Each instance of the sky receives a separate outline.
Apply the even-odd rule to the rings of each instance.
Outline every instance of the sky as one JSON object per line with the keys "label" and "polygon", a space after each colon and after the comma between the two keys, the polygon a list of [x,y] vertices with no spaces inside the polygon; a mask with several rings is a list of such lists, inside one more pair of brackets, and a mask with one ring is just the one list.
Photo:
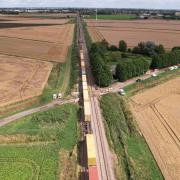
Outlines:
{"label": "sky", "polygon": [[99,8],[138,8],[157,9],[180,9],[180,0],[0,0],[0,7],[80,7]]}

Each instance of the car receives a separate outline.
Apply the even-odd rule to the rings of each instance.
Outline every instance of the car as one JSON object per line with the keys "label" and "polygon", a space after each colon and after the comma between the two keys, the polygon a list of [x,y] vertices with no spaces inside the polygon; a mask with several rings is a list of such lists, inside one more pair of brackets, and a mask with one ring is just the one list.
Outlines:
{"label": "car", "polygon": [[125,92],[119,92],[120,95],[125,96]]}
{"label": "car", "polygon": [[157,74],[153,73],[152,76],[153,77],[157,77]]}
{"label": "car", "polygon": [[54,100],[58,98],[58,95],[57,94],[53,94],[53,98]]}
{"label": "car", "polygon": [[136,82],[141,82],[143,80],[139,79],[136,79]]}
{"label": "car", "polygon": [[174,70],[174,67],[173,66],[168,68],[170,69],[168,70],[172,70],[170,71]]}
{"label": "car", "polygon": [[58,93],[58,99],[61,99],[63,95],[61,94],[63,93]]}
{"label": "car", "polygon": [[120,89],[120,93],[123,93],[124,91],[124,89]]}

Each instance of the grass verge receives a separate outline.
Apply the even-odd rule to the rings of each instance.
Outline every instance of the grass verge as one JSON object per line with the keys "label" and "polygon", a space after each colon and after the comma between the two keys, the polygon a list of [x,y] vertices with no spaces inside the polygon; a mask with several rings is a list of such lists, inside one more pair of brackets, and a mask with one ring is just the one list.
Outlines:
{"label": "grass verge", "polygon": [[[60,164],[61,158],[68,163],[70,162],[74,164],[73,168],[69,167],[69,172],[65,178],[70,179],[74,179],[76,173],[76,169],[77,161],[73,152],[78,140],[78,132],[77,128],[78,114],[78,108],[76,105],[68,104],[60,107],[55,108],[42,113],[37,113],[31,116],[28,116],[16,122],[14,122],[0,128],[0,168],[0,175],[0,179],[7,180],[11,179],[15,180],[19,180],[20,176],[22,180],[31,179],[54,180],[58,178],[60,174],[64,171],[64,164]],[[72,177],[74,178],[69,178],[68,174]],[[24,142],[21,140],[24,139]]]}
{"label": "grass verge", "polygon": [[139,92],[141,92],[148,88],[151,88],[157,85],[167,81],[173,78],[180,76],[180,67],[179,69],[172,71],[168,71],[158,74],[158,76],[156,77],[151,77],[145,80],[140,81],[142,82],[134,83],[125,87],[124,90],[125,90],[128,97],[132,96]]}
{"label": "grass verge", "polygon": [[116,154],[118,159],[116,171],[117,179],[136,179],[140,180],[151,179],[163,179],[162,175],[143,137],[139,133],[135,122],[127,104],[125,99],[121,97],[117,94],[108,94],[110,95],[105,95],[101,98],[100,103],[103,115],[105,120],[106,126],[106,131],[109,135],[111,147],[113,148]]}
{"label": "grass verge", "polygon": [[92,40],[90,35],[88,31],[87,24],[88,23],[83,22],[83,28],[86,42],[87,48],[89,51],[90,49],[92,44]]}

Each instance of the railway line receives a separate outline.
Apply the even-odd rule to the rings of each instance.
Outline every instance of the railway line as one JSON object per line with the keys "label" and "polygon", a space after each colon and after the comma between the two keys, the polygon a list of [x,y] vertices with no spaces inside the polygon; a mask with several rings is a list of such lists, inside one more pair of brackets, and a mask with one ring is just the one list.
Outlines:
{"label": "railway line", "polygon": [[[91,65],[90,67],[88,52],[86,46],[83,29],[80,17],[78,17],[77,20],[78,28],[77,33],[78,31],[78,42],[80,54],[81,64],[82,87],[83,96],[84,110],[85,137],[85,141],[87,145],[87,160],[89,176],[89,180],[96,180],[94,179],[103,180],[115,180],[113,165],[111,157],[111,153],[109,149],[108,143],[106,137],[104,128],[102,120],[101,113],[98,100],[94,93],[95,88],[94,84],[95,85],[93,76],[91,72]],[[97,176],[94,174],[98,173],[98,175]]]}

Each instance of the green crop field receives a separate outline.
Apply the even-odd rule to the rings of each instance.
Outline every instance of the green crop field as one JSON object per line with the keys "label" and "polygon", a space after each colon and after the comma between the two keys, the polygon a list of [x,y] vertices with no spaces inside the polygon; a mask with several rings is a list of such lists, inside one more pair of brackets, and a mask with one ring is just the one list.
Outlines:
{"label": "green crop field", "polygon": [[[98,15],[98,19],[107,20],[132,20],[137,19],[137,16],[136,15],[124,14],[114,14],[112,15]],[[97,16],[93,15],[87,18],[94,19],[97,18],[95,17]]]}
{"label": "green crop field", "polygon": [[126,100],[117,94],[108,94],[110,95],[105,95],[101,98],[100,103],[103,114],[105,121],[104,121],[106,129],[106,133],[108,137],[111,147],[115,152],[117,156],[118,160],[116,169],[117,179],[136,179],[140,180],[151,179],[161,180],[163,178],[159,169],[143,137],[138,133],[137,126],[126,102]]}
{"label": "green crop field", "polygon": [[[0,129],[0,179],[7,180],[26,180],[35,179],[42,180],[54,180],[59,178],[60,174],[65,173],[67,178],[71,179],[76,176],[76,156],[74,150],[77,144],[78,134],[77,126],[78,116],[78,107],[75,105],[68,104],[60,107],[55,108],[42,113],[38,113],[31,116],[28,116],[18,121],[2,127]],[[69,162],[70,166],[67,166]],[[68,168],[68,171],[65,169]]]}

